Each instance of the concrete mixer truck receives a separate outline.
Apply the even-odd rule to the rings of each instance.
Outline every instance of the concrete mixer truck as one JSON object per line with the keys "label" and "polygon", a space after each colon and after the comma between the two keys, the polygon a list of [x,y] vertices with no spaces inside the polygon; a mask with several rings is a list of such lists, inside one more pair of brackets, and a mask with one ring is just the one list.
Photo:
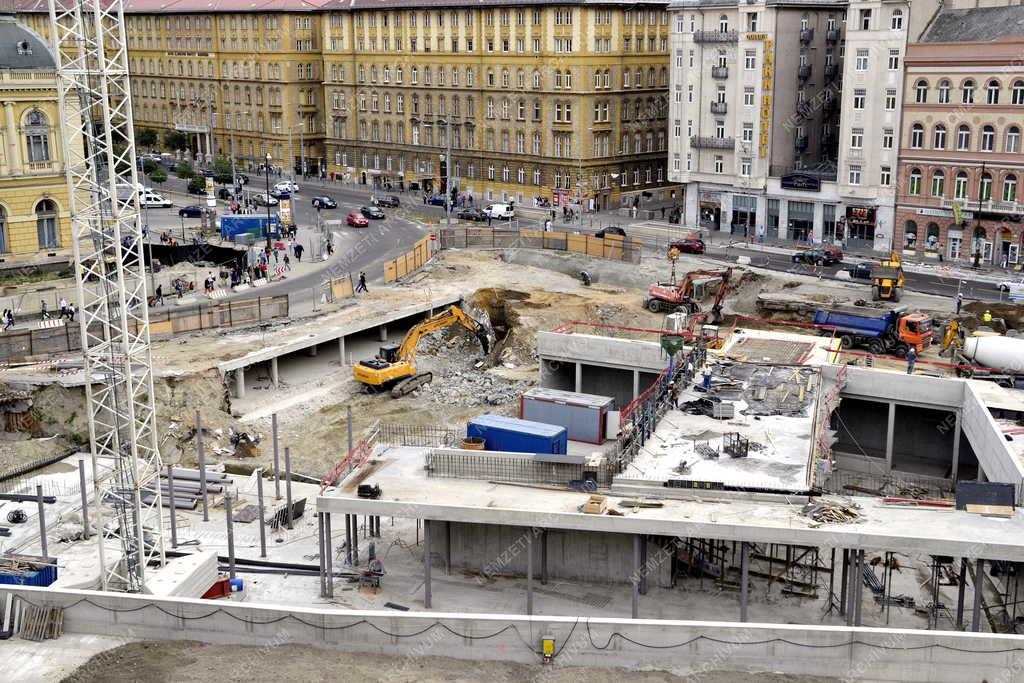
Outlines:
{"label": "concrete mixer truck", "polygon": [[1009,388],[1024,388],[1024,338],[995,335],[973,336],[961,337],[958,323],[954,320],[947,328],[943,342],[943,351],[951,347],[955,350],[952,356],[959,367],[956,373],[960,376],[992,381]]}

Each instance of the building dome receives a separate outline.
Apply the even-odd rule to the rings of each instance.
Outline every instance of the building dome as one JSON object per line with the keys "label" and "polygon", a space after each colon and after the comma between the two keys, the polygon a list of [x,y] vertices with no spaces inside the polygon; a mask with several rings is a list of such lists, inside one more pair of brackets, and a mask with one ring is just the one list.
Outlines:
{"label": "building dome", "polygon": [[17,22],[12,14],[0,12],[0,70],[25,71],[54,71],[56,67],[54,57],[48,45],[39,35]]}

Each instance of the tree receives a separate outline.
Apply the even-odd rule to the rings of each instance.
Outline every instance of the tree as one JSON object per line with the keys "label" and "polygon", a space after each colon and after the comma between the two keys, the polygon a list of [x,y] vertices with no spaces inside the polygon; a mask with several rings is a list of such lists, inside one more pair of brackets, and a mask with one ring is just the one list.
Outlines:
{"label": "tree", "polygon": [[122,142],[115,142],[113,145],[113,150],[116,161],[117,172],[120,174],[126,174],[130,172],[130,166],[127,159],[124,156],[127,146]]}
{"label": "tree", "polygon": [[229,160],[220,156],[214,161],[213,168],[213,178],[216,183],[224,185],[231,183],[233,184],[232,168]]}
{"label": "tree", "polygon": [[148,173],[149,180],[155,184],[159,185],[165,182],[168,178],[166,170],[157,166],[152,172]]}
{"label": "tree", "polygon": [[184,160],[177,164],[175,172],[178,177],[184,179],[191,179],[195,174],[191,162]]}
{"label": "tree", "polygon": [[143,172],[147,175],[151,175],[154,170],[158,167],[157,163],[152,159],[143,159]]}
{"label": "tree", "polygon": [[188,192],[191,194],[205,194],[206,189],[206,184],[205,177],[199,176],[194,176],[189,180],[188,187]]}
{"label": "tree", "polygon": [[144,128],[136,132],[136,146],[140,148],[151,149],[157,144],[158,138],[156,131],[150,128]]}
{"label": "tree", "polygon": [[182,150],[186,149],[188,143],[187,136],[183,133],[179,131],[172,131],[165,134],[164,139],[164,143],[167,148],[174,150]]}

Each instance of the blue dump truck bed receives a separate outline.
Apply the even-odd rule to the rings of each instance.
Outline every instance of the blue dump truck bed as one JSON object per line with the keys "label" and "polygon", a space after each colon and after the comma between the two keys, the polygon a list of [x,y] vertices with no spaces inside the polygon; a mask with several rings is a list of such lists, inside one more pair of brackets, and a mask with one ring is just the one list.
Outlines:
{"label": "blue dump truck bed", "polygon": [[486,450],[524,453],[567,454],[567,430],[560,426],[503,416],[484,414],[470,421],[467,426],[467,436],[484,438]]}
{"label": "blue dump truck bed", "polygon": [[832,326],[836,328],[839,333],[846,333],[869,337],[881,337],[897,321],[898,313],[894,310],[847,308],[825,309],[816,311],[813,320],[815,324]]}
{"label": "blue dump truck bed", "polygon": [[[265,228],[268,220],[266,215],[250,214],[230,214],[220,217],[220,230],[221,238],[235,240],[238,235],[245,234],[251,234],[258,238],[266,238]],[[271,235],[275,237],[279,236],[279,217],[273,214],[270,218]]]}

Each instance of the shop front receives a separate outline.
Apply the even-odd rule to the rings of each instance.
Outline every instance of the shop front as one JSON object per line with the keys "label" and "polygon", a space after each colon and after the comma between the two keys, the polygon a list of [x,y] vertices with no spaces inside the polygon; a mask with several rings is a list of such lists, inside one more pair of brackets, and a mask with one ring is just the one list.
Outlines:
{"label": "shop front", "polygon": [[846,243],[849,249],[874,248],[877,219],[875,207],[855,206],[846,207],[845,235]]}
{"label": "shop front", "polygon": [[754,235],[757,224],[757,196],[737,194],[732,196],[732,217],[730,225],[730,232],[734,235],[740,235],[745,239]]}
{"label": "shop front", "polygon": [[790,200],[788,204],[788,215],[787,238],[794,241],[803,242],[808,242],[809,237],[813,236],[814,224],[814,210],[815,204],[811,202],[796,201]]}
{"label": "shop front", "polygon": [[718,231],[721,227],[721,216],[722,210],[720,193],[714,192],[702,192],[700,196],[699,211],[699,217],[700,227],[710,230]]}

